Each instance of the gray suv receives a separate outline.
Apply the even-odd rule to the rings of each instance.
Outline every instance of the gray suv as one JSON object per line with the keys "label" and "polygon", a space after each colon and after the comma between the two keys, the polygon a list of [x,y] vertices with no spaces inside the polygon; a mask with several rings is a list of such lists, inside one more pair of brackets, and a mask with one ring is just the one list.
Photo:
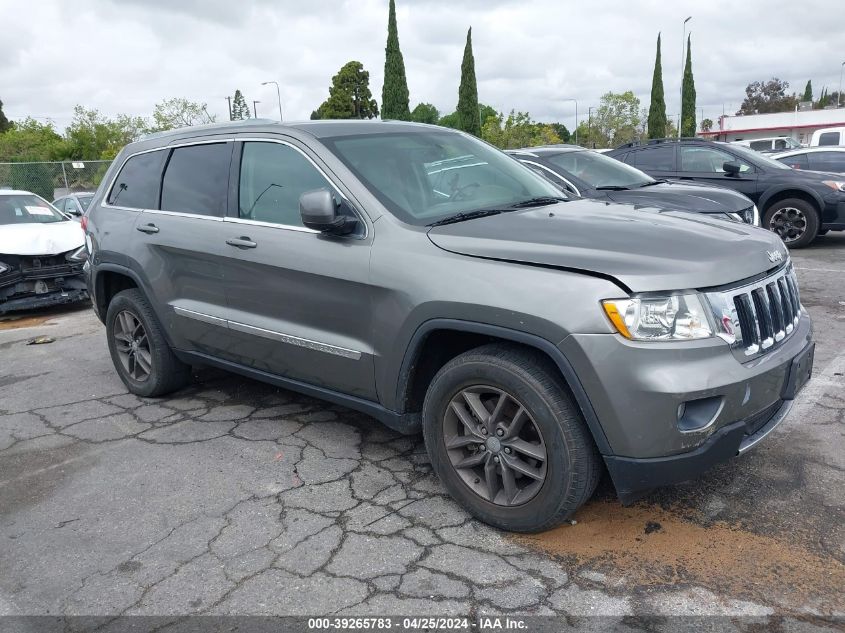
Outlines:
{"label": "gray suv", "polygon": [[516,531],[543,530],[567,518],[590,497],[606,468],[623,503],[654,487],[691,478],[711,465],[747,451],[779,424],[811,372],[814,344],[787,251],[778,236],[755,227],[683,212],[661,212],[562,196],[561,191],[507,155],[466,134],[444,128],[398,122],[328,121],[284,124],[256,121],[179,130],[148,137],[123,149],[107,173],[86,217],[87,280],[117,371],[131,393],[156,397],[186,385],[192,364],[214,366],[363,411],[397,431],[423,434],[432,464],[448,491],[473,515],[495,526]]}

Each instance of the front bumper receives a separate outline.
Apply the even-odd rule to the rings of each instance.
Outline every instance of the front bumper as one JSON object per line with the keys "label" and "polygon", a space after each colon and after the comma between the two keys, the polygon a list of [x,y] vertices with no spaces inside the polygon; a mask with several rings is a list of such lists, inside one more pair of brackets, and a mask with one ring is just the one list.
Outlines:
{"label": "front bumper", "polygon": [[[812,325],[804,309],[793,334],[776,349],[750,362],[742,363],[736,359],[725,342],[715,339],[682,343],[646,343],[629,341],[618,335],[595,334],[570,336],[559,346],[572,364],[589,398],[611,450],[604,458],[621,498],[625,500],[640,491],[692,478],[714,464],[744,452],[772,430],[788,413],[795,390],[794,375],[808,371],[807,362],[812,363]],[[694,424],[685,424],[692,416]]]}

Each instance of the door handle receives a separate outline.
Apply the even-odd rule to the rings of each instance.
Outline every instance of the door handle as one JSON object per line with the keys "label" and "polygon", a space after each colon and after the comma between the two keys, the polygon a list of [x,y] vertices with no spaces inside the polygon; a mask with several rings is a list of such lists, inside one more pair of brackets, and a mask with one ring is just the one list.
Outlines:
{"label": "door handle", "polygon": [[136,229],[139,231],[149,234],[157,233],[159,232],[159,228],[150,222],[149,224],[137,226]]}
{"label": "door handle", "polygon": [[248,237],[242,236],[239,238],[226,239],[226,244],[243,249],[249,249],[257,247],[257,243],[253,241]]}

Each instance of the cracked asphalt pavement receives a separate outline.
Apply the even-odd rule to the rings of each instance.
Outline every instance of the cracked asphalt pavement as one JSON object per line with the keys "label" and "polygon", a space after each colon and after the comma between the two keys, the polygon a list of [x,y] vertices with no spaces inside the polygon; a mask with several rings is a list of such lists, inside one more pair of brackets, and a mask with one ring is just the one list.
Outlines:
{"label": "cracked asphalt pavement", "polygon": [[[845,352],[845,234],[829,234],[810,249],[793,252],[804,302],[814,319],[818,339],[815,373],[784,424],[756,449],[693,482],[658,490],[628,509],[620,506],[607,480],[571,525],[530,537],[500,533],[472,519],[449,498],[431,470],[421,438],[399,436],[365,415],[226,373],[198,369],[192,386],[162,400],[129,396],[112,367],[102,326],[87,306],[27,315],[27,321],[0,321],[0,615],[236,614],[327,615],[444,615],[519,614],[617,617],[627,630],[646,626],[636,616],[670,614],[785,617],[780,630],[816,630],[845,615]],[[55,338],[51,344],[25,345],[37,334]],[[730,625],[748,631],[741,617]]]}

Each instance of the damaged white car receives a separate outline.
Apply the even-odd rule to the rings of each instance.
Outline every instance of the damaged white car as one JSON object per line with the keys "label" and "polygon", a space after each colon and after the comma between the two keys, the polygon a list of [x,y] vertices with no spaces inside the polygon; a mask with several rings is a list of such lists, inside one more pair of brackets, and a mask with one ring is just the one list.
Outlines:
{"label": "damaged white car", "polygon": [[89,295],[81,272],[87,256],[84,240],[84,233],[79,223],[64,215],[43,198],[29,192],[0,190],[0,314],[16,310],[29,309],[86,300]]}

